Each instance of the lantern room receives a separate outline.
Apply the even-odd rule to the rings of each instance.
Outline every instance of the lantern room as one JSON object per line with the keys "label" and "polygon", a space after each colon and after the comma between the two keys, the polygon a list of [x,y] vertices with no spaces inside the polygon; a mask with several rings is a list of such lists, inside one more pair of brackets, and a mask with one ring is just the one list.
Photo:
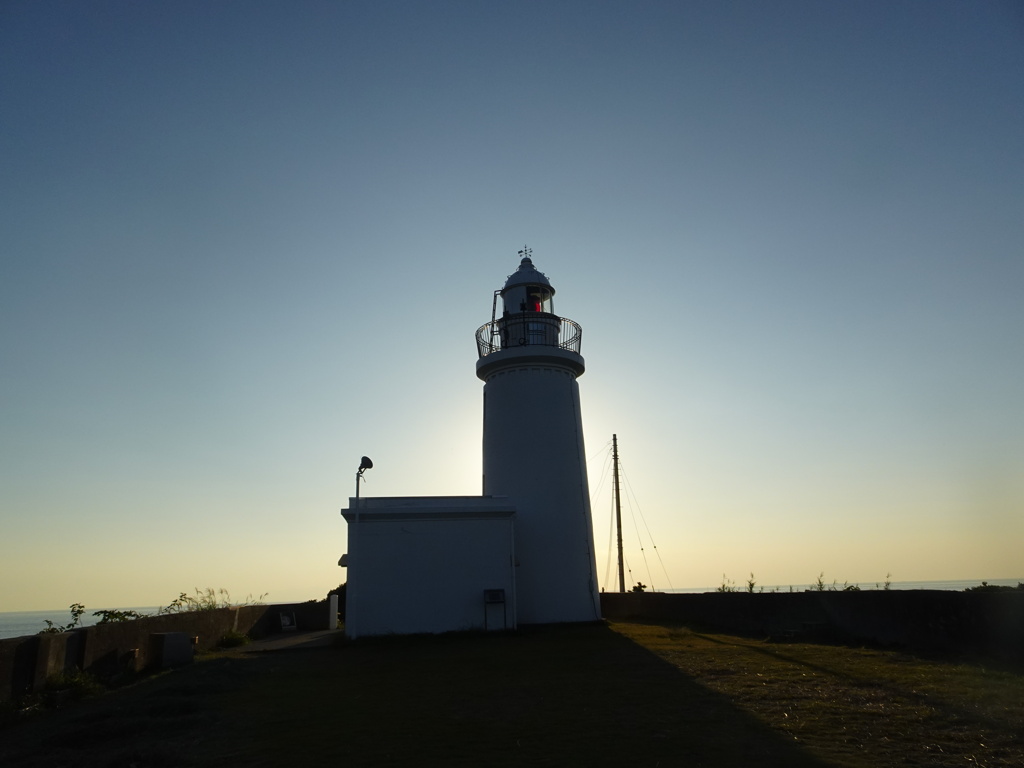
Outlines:
{"label": "lantern room", "polygon": [[500,293],[503,303],[503,315],[523,313],[542,313],[553,314],[553,296],[555,291],[544,274],[535,268],[527,251],[522,251],[523,257],[518,270],[509,277]]}
{"label": "lantern room", "polygon": [[528,249],[520,252],[522,259],[518,270],[510,276],[499,293],[503,303],[502,317],[496,324],[502,348],[533,345],[557,346],[559,339],[561,320],[554,314],[553,305],[554,288],[550,284],[546,276],[534,267]]}

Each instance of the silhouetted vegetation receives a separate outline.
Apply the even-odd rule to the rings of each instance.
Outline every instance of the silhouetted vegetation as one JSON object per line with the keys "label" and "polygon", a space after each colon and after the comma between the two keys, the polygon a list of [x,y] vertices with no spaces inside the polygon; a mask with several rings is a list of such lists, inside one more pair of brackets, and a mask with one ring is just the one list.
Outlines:
{"label": "silhouetted vegetation", "polygon": [[85,606],[79,603],[73,603],[70,607],[72,621],[66,625],[55,625],[51,620],[44,620],[47,626],[46,629],[41,630],[39,634],[62,633],[72,630],[80,625],[82,616],[85,612]]}
{"label": "silhouetted vegetation", "polygon": [[990,585],[984,581],[979,586],[971,587],[965,589],[964,592],[996,592],[1020,590],[1024,591],[1024,583],[1019,582],[1016,587],[1005,585]]}
{"label": "silhouetted vegetation", "polygon": [[263,593],[257,598],[248,595],[244,601],[238,602],[233,601],[227,590],[222,588],[216,591],[209,587],[201,591],[197,586],[194,596],[184,592],[167,606],[157,611],[158,615],[186,612],[200,611],[248,605],[262,605],[269,593]]}
{"label": "silhouetted vegetation", "polygon": [[233,630],[224,634],[219,640],[218,645],[221,648],[233,648],[245,645],[250,642],[250,637],[244,633],[238,632]]}
{"label": "silhouetted vegetation", "polygon": [[114,609],[115,610],[102,610],[94,612],[93,615],[100,617],[99,624],[114,623],[135,620],[135,619],[144,618],[147,614],[141,614],[133,610],[127,610],[123,611]]}
{"label": "silhouetted vegetation", "polygon": [[[858,584],[851,584],[845,580],[841,587],[835,579],[830,585],[825,580],[824,572],[821,572],[815,581],[804,591],[861,591],[862,587]],[[1001,592],[1019,590],[1024,590],[1024,582],[1019,582],[1016,586],[1000,585],[991,585],[984,581],[979,586],[967,587],[962,591],[969,592]],[[735,582],[723,574],[721,584],[713,591],[721,593],[739,592]],[[765,587],[756,588],[756,580],[754,574],[750,572],[750,576],[746,583],[745,593],[765,592]],[[876,582],[874,588],[886,591],[891,589],[891,573],[887,573],[885,581],[880,584]],[[767,591],[772,593],[780,591],[780,587],[774,587]],[[789,586],[788,591],[793,592],[793,587]]]}
{"label": "silhouetted vegetation", "polygon": [[[808,587],[805,591],[861,591],[862,587],[858,584],[851,584],[845,581],[841,587],[835,579],[830,586],[824,579],[824,572],[821,572],[813,584]],[[713,591],[723,593],[740,592],[735,582],[723,574],[721,584]],[[751,572],[746,584],[745,592],[749,594],[766,592],[764,587],[757,587],[755,575]],[[889,590],[891,586],[891,572],[883,584],[875,583],[875,589]],[[773,587],[768,590],[769,593],[776,593],[780,591],[781,587]],[[793,593],[794,589],[790,584],[788,591]]]}
{"label": "silhouetted vegetation", "polygon": [[[251,605],[262,605],[269,593],[264,593],[254,599],[250,593],[244,601],[238,602],[232,600],[230,595],[226,589],[215,590],[211,588],[200,590],[197,586],[193,595],[183,592],[166,607],[159,608],[155,614],[145,614],[132,610],[104,609],[93,612],[93,616],[99,617],[98,624],[105,624],[131,621],[155,615],[164,615]],[[39,634],[59,633],[68,632],[81,626],[81,619],[86,610],[82,603],[73,603],[70,607],[72,621],[65,625],[55,625],[51,620],[43,620],[47,626]]]}

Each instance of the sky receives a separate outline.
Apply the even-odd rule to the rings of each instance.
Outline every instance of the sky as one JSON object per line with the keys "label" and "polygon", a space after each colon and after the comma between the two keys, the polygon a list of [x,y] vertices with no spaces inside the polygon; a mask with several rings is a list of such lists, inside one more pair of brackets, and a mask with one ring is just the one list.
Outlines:
{"label": "sky", "polygon": [[605,469],[614,432],[631,494],[624,525],[631,577],[657,588],[701,588],[755,577],[760,585],[927,580],[1024,578],[1024,12],[1018,2],[515,1],[511,2],[64,2],[7,0],[0,16],[0,611],[164,605],[198,586],[280,602],[317,599],[344,580],[345,508],[361,455],[373,458],[363,495],[479,495],[482,385],[475,375],[475,333],[525,245],[557,291],[554,311],[581,324],[587,371],[580,380],[599,575],[609,589],[610,480]]}

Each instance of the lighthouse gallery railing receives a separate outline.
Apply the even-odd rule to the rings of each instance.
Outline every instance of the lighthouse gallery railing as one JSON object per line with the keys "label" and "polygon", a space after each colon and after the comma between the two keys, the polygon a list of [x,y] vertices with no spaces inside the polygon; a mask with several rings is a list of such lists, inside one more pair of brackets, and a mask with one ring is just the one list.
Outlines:
{"label": "lighthouse gallery railing", "polygon": [[476,335],[478,354],[481,358],[504,349],[526,346],[542,346],[555,347],[580,354],[582,330],[580,325],[570,319],[544,313],[527,312],[507,315],[493,322],[486,323],[477,330]]}

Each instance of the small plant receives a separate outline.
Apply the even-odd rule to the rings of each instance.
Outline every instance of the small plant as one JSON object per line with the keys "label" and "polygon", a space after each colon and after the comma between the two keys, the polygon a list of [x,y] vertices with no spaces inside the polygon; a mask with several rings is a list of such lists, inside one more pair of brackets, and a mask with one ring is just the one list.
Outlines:
{"label": "small plant", "polygon": [[826,586],[823,580],[824,574],[825,573],[821,572],[814,586],[814,591],[822,592],[826,590]]}
{"label": "small plant", "polygon": [[889,591],[891,586],[891,578],[892,574],[888,572],[884,584],[883,588],[885,591]]}
{"label": "small plant", "polygon": [[141,614],[133,610],[127,610],[123,611],[114,609],[109,610],[98,610],[91,615],[100,617],[99,624],[117,623],[131,621],[142,618],[146,618],[146,614]]}
{"label": "small plant", "polygon": [[61,633],[70,631],[76,627],[80,626],[81,618],[85,611],[84,605],[79,603],[73,603],[70,607],[72,620],[69,624],[62,626],[58,626],[49,620],[43,620],[47,624],[47,628],[40,631],[40,634]]}
{"label": "small plant", "polygon": [[194,596],[183,592],[167,606],[159,610],[158,614],[168,614],[212,610],[230,605],[230,594],[223,588],[216,592],[210,587],[203,591],[196,587]]}
{"label": "small plant", "polygon": [[751,571],[750,576],[747,582],[747,592],[752,594],[755,591],[756,581],[753,573]]}
{"label": "small plant", "polygon": [[49,677],[46,682],[45,697],[53,703],[58,703],[62,700],[70,699],[75,700],[100,694],[105,688],[92,676],[78,669]]}
{"label": "small plant", "polygon": [[639,593],[645,592],[647,586],[642,583],[638,581],[638,583],[633,587],[630,592]]}
{"label": "small plant", "polygon": [[732,592],[736,592],[735,582],[727,578],[725,574],[723,574],[722,584],[714,591],[723,593]]}
{"label": "small plant", "polygon": [[245,634],[234,630],[230,630],[222,636],[218,642],[218,646],[222,648],[231,648],[245,645],[250,642],[250,638]]}
{"label": "small plant", "polygon": [[254,599],[250,593],[242,603],[233,601],[228,591],[223,588],[215,591],[212,587],[201,590],[196,586],[194,596],[184,592],[167,606],[162,608],[157,613],[161,615],[177,613],[213,610],[230,607],[256,605],[262,604],[269,593],[264,593]]}
{"label": "small plant", "polygon": [[[241,606],[263,605],[269,593],[263,593],[254,599],[250,593],[243,602],[233,602],[226,588],[214,591],[211,587],[203,591],[196,587],[194,596],[184,592],[167,606],[159,609],[156,615],[163,615]],[[126,622],[148,617],[151,614],[142,614],[133,610],[105,609],[93,612],[93,616],[99,617],[99,624]],[[81,619],[85,612],[85,606],[80,603],[74,603],[70,606],[72,621],[66,625],[55,625],[51,620],[43,620],[47,626],[39,634],[62,633],[81,627]]]}

